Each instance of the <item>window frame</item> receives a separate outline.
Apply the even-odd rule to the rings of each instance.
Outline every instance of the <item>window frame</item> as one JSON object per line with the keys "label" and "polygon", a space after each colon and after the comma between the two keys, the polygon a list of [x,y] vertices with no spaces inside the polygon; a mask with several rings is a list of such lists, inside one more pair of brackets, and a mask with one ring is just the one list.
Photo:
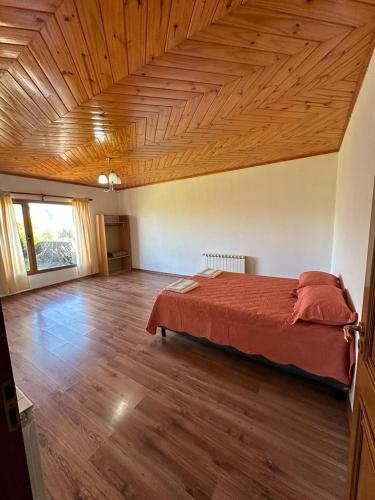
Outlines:
{"label": "window frame", "polygon": [[68,202],[61,202],[27,199],[12,199],[12,203],[15,204],[21,205],[22,209],[25,230],[27,250],[29,259],[30,269],[26,274],[30,276],[55,271],[77,267],[77,264],[68,264],[63,266],[53,267],[46,269],[38,270],[37,266],[37,262],[34,242],[34,238],[31,218],[30,214],[29,203],[60,205],[72,205]]}

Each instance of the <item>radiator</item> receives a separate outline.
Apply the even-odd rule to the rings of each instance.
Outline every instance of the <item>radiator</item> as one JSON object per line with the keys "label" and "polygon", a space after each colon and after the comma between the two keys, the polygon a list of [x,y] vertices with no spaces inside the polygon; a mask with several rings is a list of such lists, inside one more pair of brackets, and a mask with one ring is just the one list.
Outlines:
{"label": "radiator", "polygon": [[241,273],[245,273],[245,256],[241,255],[222,254],[216,253],[203,253],[205,267],[211,268],[218,269],[225,271]]}

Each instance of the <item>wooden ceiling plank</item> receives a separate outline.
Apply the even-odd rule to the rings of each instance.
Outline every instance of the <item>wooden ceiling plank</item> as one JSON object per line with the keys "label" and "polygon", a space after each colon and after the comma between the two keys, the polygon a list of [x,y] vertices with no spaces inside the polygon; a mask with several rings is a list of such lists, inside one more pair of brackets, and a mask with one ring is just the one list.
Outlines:
{"label": "wooden ceiling plank", "polygon": [[15,59],[0,58],[0,66],[1,76],[6,73],[11,66]]}
{"label": "wooden ceiling plank", "polygon": [[131,85],[121,84],[116,84],[107,89],[106,94],[110,96],[115,95],[121,98],[121,96],[141,96],[168,99],[175,99],[185,100],[194,97],[201,92],[193,91],[189,91],[166,88],[150,87],[152,86],[144,87]]}
{"label": "wooden ceiling plank", "polygon": [[219,3],[221,3],[221,0],[196,0],[187,36],[189,38],[196,33],[203,30],[207,28],[214,19],[215,13]]}
{"label": "wooden ceiling plank", "polygon": [[330,54],[329,60],[330,64],[324,66],[324,70],[320,67],[317,68],[321,78],[327,77],[332,83],[340,79],[343,71],[346,73],[349,71],[347,67],[349,63],[352,67],[356,67],[360,66],[359,61],[365,61],[368,53],[375,40],[375,24],[367,24],[357,30],[345,39],[341,45],[334,48]]}
{"label": "wooden ceiling plank", "polygon": [[82,137],[86,137],[89,135],[95,141],[95,130],[92,128],[87,130],[83,128],[79,129],[72,132],[62,129],[48,129],[48,132],[41,133],[37,135],[34,134],[31,138],[25,139],[24,144],[28,144],[35,143],[46,140],[51,139],[64,141],[67,144],[79,141]]}
{"label": "wooden ceiling plank", "polygon": [[[3,101],[8,105],[8,109],[12,109],[12,113],[14,117],[26,126],[32,130],[37,131],[38,129],[38,124],[35,116],[16,99],[0,81],[0,96]],[[2,107],[3,112],[6,107]]]}
{"label": "wooden ceiling plank", "polygon": [[22,141],[25,137],[26,136],[30,135],[24,128],[20,127],[16,121],[12,122],[6,114],[1,111],[0,114],[0,126],[2,130],[6,131],[17,138],[17,140]]}
{"label": "wooden ceiling plank", "polygon": [[73,0],[64,0],[60,7],[55,14],[56,18],[75,64],[76,68],[86,90],[87,95],[90,98],[96,95],[100,92],[100,88],[98,80],[84,35],[77,11]]}
{"label": "wooden ceiling plank", "polygon": [[81,104],[87,101],[89,97],[85,89],[84,83],[83,83],[75,66],[74,62],[58,24],[56,18],[52,18],[41,30],[40,33],[50,52],[58,68],[77,103]]}
{"label": "wooden ceiling plank", "polygon": [[295,80],[292,82],[288,82],[288,88],[284,95],[288,97],[296,93],[303,91],[303,88],[319,77],[323,76],[334,67],[338,67],[343,64],[357,51],[362,50],[362,47],[366,47],[368,52],[374,36],[374,25],[364,25],[343,38],[342,36],[321,44],[307,60],[298,67],[298,72],[304,76],[290,75]]}
{"label": "wooden ceiling plank", "polygon": [[168,31],[166,45],[166,51],[170,50],[187,38],[194,9],[195,0],[173,0],[168,27]]}
{"label": "wooden ceiling plank", "polygon": [[109,131],[113,133],[117,131],[120,125],[123,123],[126,125],[127,121],[123,120],[122,122],[117,125],[117,129],[114,128],[112,123],[93,123],[95,124],[89,123],[77,123],[77,122],[69,124],[61,123],[56,123],[51,126],[47,129],[52,132],[55,131],[65,131],[74,135],[76,131],[92,131],[99,130],[104,132]]}
{"label": "wooden ceiling plank", "polygon": [[59,89],[59,95],[67,110],[73,109],[77,106],[77,102],[74,97],[54,60],[52,55],[45,42],[42,38],[38,32],[28,47],[33,55],[39,66],[42,70],[44,74],[51,83],[54,89]]}
{"label": "wooden ceiling plank", "polygon": [[242,78],[236,82],[236,86],[227,93],[226,86],[220,91],[220,95],[224,93],[229,96],[224,108],[219,115],[223,117],[235,116],[244,112],[247,106],[256,107],[261,101],[262,94],[265,96],[273,93],[275,89],[275,83],[273,80],[278,74],[283,65],[280,64],[260,70],[253,74]]}
{"label": "wooden ceiling plank", "polygon": [[124,9],[125,25],[127,42],[128,68],[129,75],[131,74],[146,64],[146,47],[147,25],[147,2],[135,0],[130,0],[125,3]]}
{"label": "wooden ceiling plank", "polygon": [[26,46],[32,39],[36,32],[32,30],[22,29],[6,26],[0,26],[0,42],[2,43],[22,46]]}
{"label": "wooden ceiling plank", "polygon": [[0,69],[3,71],[7,71],[13,63],[15,61],[12,59],[4,58],[0,57]]}
{"label": "wooden ceiling plank", "polygon": [[100,9],[97,0],[90,1],[84,0],[75,0],[75,2],[80,22],[95,70],[100,89],[104,90],[113,83],[113,79],[104,30]]}
{"label": "wooden ceiling plank", "polygon": [[272,52],[260,51],[254,49],[240,48],[223,45],[219,45],[211,42],[198,41],[190,39],[169,51],[173,54],[181,54],[193,57],[207,59],[213,61],[217,61],[217,60],[243,64],[249,64],[253,66],[263,67],[271,65],[283,59],[287,59],[285,55]]}
{"label": "wooden ceiling plank", "polygon": [[235,10],[217,23],[220,24],[243,28],[262,33],[286,36],[291,38],[322,42],[339,35],[347,31],[347,27],[333,23],[326,22],[277,11],[265,10],[260,7],[246,6]]}
{"label": "wooden ceiling plank", "polygon": [[171,8],[173,0],[166,0],[162,2],[154,1],[147,1],[147,20],[146,43],[146,56],[145,61],[148,63],[164,54],[165,50],[168,30]]}
{"label": "wooden ceiling plank", "polygon": [[[303,92],[302,97],[320,98],[322,100],[328,101],[332,99],[332,89],[316,88],[308,91],[307,93]],[[336,101],[345,101],[349,104],[352,100],[355,91],[356,85],[352,86],[352,90],[348,91],[349,90],[343,90],[338,87],[335,88],[335,95],[334,97]]]}
{"label": "wooden ceiling plank", "polygon": [[137,147],[139,147],[144,146],[145,142],[146,130],[146,121],[147,120],[143,119],[141,120],[137,120],[136,125],[136,143]]}
{"label": "wooden ceiling plank", "polygon": [[14,145],[18,144],[22,139],[22,135],[21,138],[15,134],[11,131],[7,130],[4,129],[2,125],[0,125],[0,136],[5,144],[9,143],[13,145]]}
{"label": "wooden ceiling plank", "polygon": [[84,130],[93,129],[97,131],[103,130],[104,131],[109,131],[113,134],[117,132],[119,128],[125,127],[129,123],[129,119],[123,118],[116,121],[109,120],[104,122],[98,122],[76,121],[68,123],[55,123],[52,129],[50,126],[51,130],[57,129],[56,130],[62,129],[69,130],[73,130],[82,128]]}
{"label": "wooden ceiling plank", "polygon": [[171,108],[168,110],[158,114],[158,120],[156,132],[155,137],[155,142],[159,142],[163,140],[165,136],[166,131],[169,121],[171,113]]}
{"label": "wooden ceiling plank", "polygon": [[176,133],[178,125],[182,117],[185,107],[185,103],[180,104],[182,105],[175,106],[172,108],[170,116],[168,123],[166,127],[165,138],[168,139],[174,136]]}
{"label": "wooden ceiling plank", "polygon": [[144,77],[160,79],[173,80],[185,82],[192,82],[197,86],[199,83],[215,85],[223,85],[236,79],[236,76],[232,76],[220,73],[206,72],[199,70],[193,70],[164,66],[156,66],[149,63],[134,74]]}
{"label": "wooden ceiling plank", "polygon": [[308,41],[301,38],[295,38],[260,32],[246,28],[232,26],[225,24],[212,24],[203,31],[191,37],[194,40],[236,47],[246,48],[269,52],[280,53],[288,55],[296,54],[302,50]]}
{"label": "wooden ceiling plank", "polygon": [[179,104],[181,101],[181,99],[164,98],[160,97],[155,98],[150,96],[136,96],[132,95],[124,96],[114,94],[102,96],[102,93],[93,99],[90,103],[90,107],[91,106],[103,107],[107,109],[118,109],[120,104],[124,102],[127,104],[147,104],[159,106],[173,106]]}
{"label": "wooden ceiling plank", "polygon": [[11,59],[15,59],[19,56],[23,49],[22,45],[11,44],[7,43],[1,43],[0,41],[0,57],[3,58]]}
{"label": "wooden ceiling plank", "polygon": [[[48,71],[35,71],[36,62],[28,47],[20,43],[24,48],[14,66],[20,66],[32,84],[17,78],[9,59],[0,59],[0,63],[17,83],[1,85],[0,146],[3,150],[9,139],[6,155],[0,152],[0,165],[5,163],[18,173],[22,171],[32,175],[42,171],[45,177],[96,184],[96,176],[106,155],[114,153],[116,168],[125,176],[132,171],[132,185],[221,171],[266,162],[272,159],[325,151],[338,148],[362,73],[358,69],[367,61],[373,35],[370,28],[372,14],[357,26],[365,1],[348,25],[334,22],[333,7],[338,0],[315,0],[309,4],[302,0],[266,0],[268,8],[258,0],[241,7],[242,1],[218,0],[190,0],[169,15],[170,0],[164,3],[164,11],[160,2],[131,0],[125,5],[123,17],[121,0],[116,0],[116,17],[109,18],[110,0],[75,0],[80,13],[72,11],[72,0],[66,0],[55,13],[59,28],[54,20],[42,33],[50,33],[48,43],[53,53],[59,44],[65,47],[62,55],[54,53],[57,66]],[[73,107],[60,104],[65,110],[53,124],[48,123],[51,111],[59,107],[57,78],[65,68],[64,58],[75,68],[82,84],[81,95],[71,86],[67,85],[76,101]],[[94,26],[101,30],[98,54],[107,51],[111,82],[104,87],[97,85],[97,95],[89,78],[95,79],[101,65],[93,58]],[[123,62],[119,39],[126,34],[126,50],[133,45],[133,74],[122,76]],[[38,76],[43,84],[37,105],[32,98]],[[165,54],[166,26],[175,30],[169,38],[173,49]],[[92,61],[92,71],[82,69],[88,61]],[[374,5],[367,4],[366,8],[375,13]],[[340,11],[341,18],[350,15],[347,11]],[[89,21],[91,33],[83,27]],[[138,167],[125,168],[130,162]],[[39,30],[35,30],[35,38],[40,37]],[[120,50],[120,59],[113,55]]]}
{"label": "wooden ceiling plank", "polygon": [[[260,76],[260,77],[257,81],[258,87],[246,89],[245,93],[246,97],[240,105],[241,113],[251,112],[251,110],[255,110],[260,107],[264,107],[269,102],[273,102],[275,93],[279,92],[283,85],[282,79],[286,74],[283,70],[285,69],[282,64],[277,67],[266,68]],[[312,51],[306,50],[304,54],[308,57]]]}
{"label": "wooden ceiling plank", "polygon": [[[0,138],[0,152],[8,148],[9,147],[9,143],[8,139],[3,139],[1,136]],[[0,160],[0,168],[1,168],[2,164],[1,166],[1,158]],[[0,171],[0,173],[4,173],[4,171],[1,172],[1,169]],[[12,144],[14,144],[13,142]]]}
{"label": "wooden ceiling plank", "polygon": [[195,111],[193,116],[192,116],[190,121],[186,130],[190,131],[199,127],[202,121],[208,110],[217,99],[217,92],[213,91],[203,95],[201,102],[199,106]]}
{"label": "wooden ceiling plank", "polygon": [[127,118],[129,119],[133,118],[144,119],[149,117],[151,113],[149,112],[133,111],[129,111],[127,110],[123,112],[123,118]]}
{"label": "wooden ceiling plank", "polygon": [[[228,122],[228,126],[237,124],[239,126],[243,125],[245,129],[255,127],[259,124],[276,123],[284,124],[287,122],[291,123],[296,120],[304,119],[305,116],[304,113],[299,112],[295,112],[287,110],[281,111],[277,111],[265,109],[259,109],[255,110],[252,110],[251,113],[244,113],[239,116],[232,118],[223,119],[223,125]],[[320,117],[322,113],[321,111],[318,113]]]}
{"label": "wooden ceiling plank", "polygon": [[348,33],[344,33],[327,41],[320,44],[312,50],[309,48],[297,56],[297,60],[290,66],[287,64],[281,76],[275,78],[275,83],[279,83],[281,78],[283,78],[282,83],[273,93],[270,98],[270,102],[275,102],[281,99],[287,98],[294,93],[298,92],[302,88],[303,80],[306,84],[317,77],[315,76],[321,72],[316,70],[318,64],[329,65],[328,59],[328,55],[339,43],[344,41]]}
{"label": "wooden ceiling plank", "polygon": [[176,129],[176,135],[180,134],[186,131],[193,116],[195,112],[200,104],[202,100],[202,96],[198,96],[194,98],[187,101],[184,107],[184,110],[181,116],[181,118]]}
{"label": "wooden ceiling plank", "polygon": [[166,66],[170,68],[175,68],[179,69],[196,71],[198,69],[207,73],[217,73],[219,69],[221,74],[233,76],[243,76],[259,69],[259,66],[251,64],[234,62],[223,60],[220,61],[220,69],[218,64],[217,59],[211,60],[210,59],[187,55],[180,53],[175,54],[173,53],[167,53],[162,57],[153,61],[153,65],[160,66]]}
{"label": "wooden ceiling plank", "polygon": [[166,89],[191,92],[202,93],[213,90],[219,86],[211,83],[203,83],[199,82],[174,79],[166,78],[147,77],[143,76],[131,75],[126,78],[126,82],[121,82],[131,86],[142,87],[152,87],[162,89]]}
{"label": "wooden ceiling plank", "polygon": [[107,45],[111,64],[113,79],[116,82],[125,77],[128,73],[127,49],[124,14],[124,0],[99,0]]}
{"label": "wooden ceiling plank", "polygon": [[10,128],[16,130],[25,137],[33,135],[31,133],[36,131],[28,122],[20,122],[14,111],[13,107],[8,105],[5,101],[1,99],[0,102],[1,106],[0,111],[0,115],[4,124],[7,124]]}
{"label": "wooden ceiling plank", "polygon": [[213,124],[213,123],[218,116],[226,112],[228,100],[231,98],[226,95],[217,95],[217,96],[211,104],[211,105],[207,107],[205,112],[201,117],[200,121],[199,128],[206,127]]}
{"label": "wooden ceiling plank", "polygon": [[214,15],[214,20],[216,20],[222,18],[226,16],[234,9],[244,4],[244,0],[219,0]]}
{"label": "wooden ceiling plank", "polygon": [[46,12],[25,9],[21,9],[7,6],[0,5],[0,26],[6,26],[14,28],[19,28],[23,29],[39,31],[44,24],[52,15]]}
{"label": "wooden ceiling plank", "polygon": [[356,27],[375,19],[375,14],[374,9],[369,6],[362,3],[349,0],[316,0],[308,2],[301,0],[246,0],[246,5],[261,7],[262,9],[266,9],[284,12],[291,14],[338,24]]}
{"label": "wooden ceiling plank", "polygon": [[32,0],[32,2],[29,0],[0,0],[0,6],[4,6],[34,11],[47,12],[52,13],[56,11],[60,4],[61,4],[62,0]]}
{"label": "wooden ceiling plank", "polygon": [[51,105],[24,69],[17,60],[8,71],[11,75],[27,93],[46,115],[50,121],[56,120],[59,116]]}
{"label": "wooden ceiling plank", "polygon": [[329,72],[321,78],[323,84],[330,84],[331,86],[335,85],[337,81],[344,80],[349,81],[357,83],[360,77],[360,74],[363,69],[364,59],[367,51],[366,47],[361,51],[356,53],[348,60],[337,68],[336,71]]}
{"label": "wooden ceiling plank", "polygon": [[120,103],[113,108],[110,108],[106,106],[99,109],[97,107],[88,105],[85,107],[82,106],[76,111],[71,112],[66,118],[69,119],[70,117],[74,120],[80,117],[82,118],[84,117],[97,120],[118,119],[122,114],[123,110],[137,111],[141,111],[155,113],[166,110],[167,106],[136,103]]}
{"label": "wooden ceiling plank", "polygon": [[35,138],[34,140],[30,139],[27,139],[22,143],[27,147],[33,146],[37,151],[41,146],[45,149],[50,148],[52,155],[55,147],[62,146],[64,150],[69,150],[69,151],[83,143],[95,141],[95,137],[94,134],[89,134],[81,134],[74,139],[70,137],[68,139],[63,137],[50,135],[47,137]]}
{"label": "wooden ceiling plank", "polygon": [[155,114],[153,114],[148,117],[147,118],[146,122],[145,139],[145,144],[151,144],[155,142],[155,137],[158,120],[158,116]]}
{"label": "wooden ceiling plank", "polygon": [[344,78],[347,80],[356,82],[360,81],[360,78],[363,71],[363,61],[361,61],[361,65],[356,67],[356,69],[348,74],[349,75]]}
{"label": "wooden ceiling plank", "polygon": [[28,111],[40,122],[40,124],[48,125],[50,121],[48,117],[27,93],[19,83],[18,83],[9,72],[3,76],[0,83],[15,100],[18,106],[14,108],[19,110],[19,106],[23,106]]}

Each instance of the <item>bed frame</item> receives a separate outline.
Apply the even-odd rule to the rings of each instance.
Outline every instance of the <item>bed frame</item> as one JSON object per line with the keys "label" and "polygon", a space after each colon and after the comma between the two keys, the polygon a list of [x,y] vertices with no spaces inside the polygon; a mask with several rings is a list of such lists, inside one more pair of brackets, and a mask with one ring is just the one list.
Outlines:
{"label": "bed frame", "polygon": [[330,377],[322,377],[303,370],[293,365],[285,365],[274,362],[261,355],[255,354],[246,354],[233,347],[220,345],[213,342],[203,337],[196,337],[186,332],[180,332],[172,330],[166,327],[160,326],[162,337],[166,337],[166,331],[168,330],[175,333],[186,336],[193,340],[212,347],[229,352],[231,352],[243,358],[262,364],[274,367],[288,373],[321,383],[332,388],[336,399],[341,401],[346,400],[350,389],[350,387],[335,379]]}

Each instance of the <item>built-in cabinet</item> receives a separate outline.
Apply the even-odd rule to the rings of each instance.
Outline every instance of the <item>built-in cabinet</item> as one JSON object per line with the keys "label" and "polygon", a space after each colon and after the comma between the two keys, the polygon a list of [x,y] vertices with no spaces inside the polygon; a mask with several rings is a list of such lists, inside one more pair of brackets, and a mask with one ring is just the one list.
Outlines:
{"label": "built-in cabinet", "polygon": [[131,254],[131,245],[129,219],[128,215],[110,215],[98,214],[96,217],[96,228],[99,264],[99,273],[103,276],[108,276],[113,273],[124,271],[130,272],[132,267]]}

